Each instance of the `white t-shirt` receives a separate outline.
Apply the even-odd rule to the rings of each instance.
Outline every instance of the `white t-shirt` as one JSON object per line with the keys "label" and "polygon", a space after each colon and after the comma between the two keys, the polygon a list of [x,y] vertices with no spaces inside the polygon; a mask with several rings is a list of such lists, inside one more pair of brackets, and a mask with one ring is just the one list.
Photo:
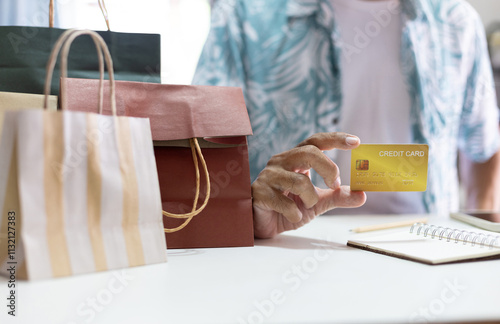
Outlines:
{"label": "white t-shirt", "polygon": [[[399,1],[332,0],[337,25],[340,34],[342,53],[340,61],[342,90],[342,110],[339,130],[358,136],[364,144],[411,144],[410,108],[411,102],[400,64],[400,54],[402,30]],[[367,201],[364,206],[354,209],[334,209],[335,214],[366,213],[425,213],[420,192],[367,192]],[[342,185],[348,185],[350,181],[350,151],[338,151],[338,157],[334,162],[340,167]]]}

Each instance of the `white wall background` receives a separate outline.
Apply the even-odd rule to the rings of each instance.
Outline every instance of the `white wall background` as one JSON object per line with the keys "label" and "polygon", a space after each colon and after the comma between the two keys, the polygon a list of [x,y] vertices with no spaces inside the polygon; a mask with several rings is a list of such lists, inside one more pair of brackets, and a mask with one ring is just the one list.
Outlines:
{"label": "white wall background", "polygon": [[[161,34],[162,68],[161,73],[162,83],[177,84],[190,84],[196,65],[210,26],[210,6],[208,0],[143,0],[139,1],[131,0],[105,0],[109,18],[111,30],[121,32],[154,33]],[[87,28],[97,30],[106,30],[106,25],[96,0],[57,0],[59,25],[63,28]]]}
{"label": "white wall background", "polygon": [[[209,29],[210,9],[209,3],[214,0],[105,0],[107,6],[111,24],[111,30],[126,32],[157,33],[162,34],[162,82],[167,83],[190,83],[201,50]],[[96,0],[56,0],[56,25],[63,28],[86,28],[100,30],[106,29],[105,24]],[[14,24],[34,26],[48,26],[48,0],[0,0],[0,24]],[[500,22],[500,0],[468,0],[481,16],[486,28],[496,21]]]}
{"label": "white wall background", "polygon": [[495,21],[500,22],[500,0],[468,0],[469,3],[477,10],[481,17],[486,28]]}
{"label": "white wall background", "polygon": [[[109,18],[111,30],[117,32],[154,33],[161,34],[162,66],[161,74],[163,83],[190,84],[193,74],[210,26],[210,0],[105,0]],[[84,28],[96,30],[106,30],[106,25],[97,0],[54,0],[55,6],[55,27],[66,28]],[[39,26],[48,28],[49,8],[49,0],[0,0],[0,25]]]}

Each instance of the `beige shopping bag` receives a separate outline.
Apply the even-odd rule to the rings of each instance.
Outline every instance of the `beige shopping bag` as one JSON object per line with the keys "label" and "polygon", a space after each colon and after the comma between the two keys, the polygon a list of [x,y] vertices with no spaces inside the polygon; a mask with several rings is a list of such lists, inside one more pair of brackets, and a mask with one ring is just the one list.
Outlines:
{"label": "beige shopping bag", "polygon": [[[37,109],[42,109],[44,100],[44,95],[12,92],[6,92],[0,91],[0,137],[1,135],[4,115],[5,111],[10,110]],[[49,101],[48,110],[57,110],[57,96],[49,96]]]}
{"label": "beige shopping bag", "polygon": [[[13,271],[17,278],[36,279],[56,277],[162,262],[166,261],[165,239],[163,232],[161,200],[149,119],[117,116],[114,94],[114,80],[109,52],[102,38],[96,32],[69,30],[60,37],[53,50],[46,80],[50,80],[58,52],[62,48],[61,77],[66,78],[67,57],[71,41],[83,34],[91,35],[99,52],[101,75],[103,70],[102,57],[103,52],[109,71],[111,88],[110,95],[114,113],[110,117],[101,114],[66,111],[65,101],[61,101],[61,111],[36,110],[6,111],[0,150],[0,210],[1,214],[0,231],[0,272],[11,276]],[[102,90],[96,96],[100,96],[99,112],[102,112]],[[49,94],[50,82],[47,82],[45,94]]]}

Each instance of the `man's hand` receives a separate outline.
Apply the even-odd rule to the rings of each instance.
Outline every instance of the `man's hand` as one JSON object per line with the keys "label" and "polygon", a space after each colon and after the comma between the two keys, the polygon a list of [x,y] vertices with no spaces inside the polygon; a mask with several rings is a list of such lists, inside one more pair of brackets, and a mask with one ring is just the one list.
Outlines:
{"label": "man's hand", "polygon": [[[252,185],[254,220],[254,230],[256,238],[270,238],[284,231],[296,229],[309,222],[318,215],[337,207],[358,207],[364,204],[366,197],[364,192],[352,192],[348,186],[341,186],[338,167],[321,151],[335,149],[349,150],[358,147],[360,142],[357,137],[343,133],[319,133],[312,136],[291,150],[276,155],[271,158],[266,167],[259,175]],[[314,169],[324,180],[329,189],[316,188],[311,182],[309,174],[309,169]]]}

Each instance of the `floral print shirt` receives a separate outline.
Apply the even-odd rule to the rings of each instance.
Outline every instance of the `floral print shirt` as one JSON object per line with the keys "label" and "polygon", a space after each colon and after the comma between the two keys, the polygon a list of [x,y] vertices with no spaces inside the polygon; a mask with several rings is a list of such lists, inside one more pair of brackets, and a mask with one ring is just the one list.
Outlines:
{"label": "floral print shirt", "polygon": [[[336,27],[331,0],[217,0],[213,9],[211,29],[199,61],[193,84],[236,86],[243,89],[254,133],[249,139],[250,167],[253,181],[272,155],[288,150],[314,133],[342,131],[337,125],[342,116],[342,105],[339,32]],[[424,206],[429,213],[447,214],[459,207],[459,187],[457,173],[457,153],[459,149],[474,161],[481,162],[490,158],[499,148],[499,116],[484,29],[479,16],[465,0],[400,0],[400,15],[403,22],[400,62],[412,102],[410,114],[413,142],[429,144],[429,165],[427,190],[422,196]],[[335,151],[326,153],[335,161]]]}

